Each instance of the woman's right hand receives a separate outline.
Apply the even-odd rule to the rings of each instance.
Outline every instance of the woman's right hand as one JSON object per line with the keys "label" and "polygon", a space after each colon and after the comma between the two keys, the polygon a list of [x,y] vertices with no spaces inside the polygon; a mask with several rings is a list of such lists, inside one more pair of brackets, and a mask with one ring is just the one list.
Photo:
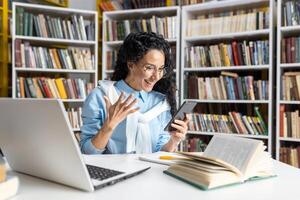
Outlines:
{"label": "woman's right hand", "polygon": [[108,129],[112,130],[130,114],[135,112],[139,110],[139,108],[133,108],[133,107],[138,101],[135,97],[135,100],[132,94],[128,96],[126,100],[123,101],[124,95],[124,94],[122,91],[117,101],[112,105],[108,97],[106,96],[104,96],[105,104],[106,102],[107,117],[104,124],[106,125]]}

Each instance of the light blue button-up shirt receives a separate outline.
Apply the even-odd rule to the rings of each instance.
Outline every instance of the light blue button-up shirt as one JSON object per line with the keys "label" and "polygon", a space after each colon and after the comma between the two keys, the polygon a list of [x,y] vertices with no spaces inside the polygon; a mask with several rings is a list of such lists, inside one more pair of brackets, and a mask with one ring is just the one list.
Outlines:
{"label": "light blue button-up shirt", "polygon": [[[104,94],[97,86],[88,96],[85,101],[83,108],[82,115],[83,125],[81,128],[81,139],[80,144],[82,153],[87,154],[92,154],[111,153],[115,154],[120,153],[126,153],[126,119],[121,122],[114,130],[112,135],[105,149],[98,149],[91,143],[91,139],[96,135],[102,126],[106,118],[105,104],[104,97],[103,99]],[[131,88],[125,81],[121,80],[115,83],[115,87],[118,94],[120,95],[121,91],[125,92],[126,96],[132,93],[134,97],[138,99],[137,107],[140,107],[139,112],[144,113],[151,109],[157,104],[165,99],[165,95],[155,91],[148,92],[142,91],[137,91]],[[165,111],[149,122],[149,130],[151,134],[152,142],[152,152],[160,151],[161,147],[169,141],[170,137],[169,133],[163,130],[164,128],[171,119],[171,115],[170,111]]]}

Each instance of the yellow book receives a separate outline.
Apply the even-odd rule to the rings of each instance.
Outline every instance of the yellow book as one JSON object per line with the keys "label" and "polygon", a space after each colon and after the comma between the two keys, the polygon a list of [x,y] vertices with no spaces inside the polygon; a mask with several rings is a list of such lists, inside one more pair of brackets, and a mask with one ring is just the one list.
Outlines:
{"label": "yellow book", "polygon": [[0,157],[0,183],[4,181],[5,181],[6,177],[6,171],[5,162],[3,158],[2,157],[1,155]]}
{"label": "yellow book", "polygon": [[257,180],[275,176],[273,169],[272,160],[269,154],[265,151],[266,147],[262,141],[251,139],[231,136],[215,135],[214,136],[208,145],[203,154],[199,152],[178,152],[179,154],[188,158],[175,161],[164,173],[190,184],[201,189],[206,190],[242,183],[253,180]]}
{"label": "yellow book", "polygon": [[54,80],[56,81],[55,82],[59,93],[61,99],[67,99],[67,96],[65,88],[63,82],[63,78],[58,78]]}

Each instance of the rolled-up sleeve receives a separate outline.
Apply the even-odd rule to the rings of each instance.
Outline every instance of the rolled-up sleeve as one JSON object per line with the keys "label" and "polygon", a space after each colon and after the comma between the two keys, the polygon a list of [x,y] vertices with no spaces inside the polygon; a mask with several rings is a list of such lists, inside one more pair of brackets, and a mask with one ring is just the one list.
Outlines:
{"label": "rolled-up sleeve", "polygon": [[168,131],[164,131],[164,129],[165,127],[172,118],[172,116],[170,112],[171,111],[166,111],[164,112],[160,115],[161,119],[161,130],[160,132],[158,141],[156,147],[156,152],[161,150],[161,149],[170,139],[170,135]]}
{"label": "rolled-up sleeve", "polygon": [[99,149],[94,146],[91,141],[92,139],[98,132],[102,126],[104,122],[105,117],[104,110],[104,106],[105,106],[101,91],[97,88],[95,88],[89,95],[86,99],[84,105],[83,104],[82,114],[83,126],[81,127],[80,144],[81,149],[82,153],[87,154],[101,154],[106,150],[104,149]]}

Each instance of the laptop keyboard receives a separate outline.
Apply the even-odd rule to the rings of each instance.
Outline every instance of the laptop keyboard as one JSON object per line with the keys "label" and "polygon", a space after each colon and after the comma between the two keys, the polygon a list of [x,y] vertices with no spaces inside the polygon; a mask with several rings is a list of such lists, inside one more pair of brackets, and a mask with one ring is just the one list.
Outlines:
{"label": "laptop keyboard", "polygon": [[101,180],[99,181],[103,180],[119,175],[119,174],[123,174],[124,172],[117,171],[109,169],[98,167],[99,166],[86,165],[91,178],[94,179]]}

